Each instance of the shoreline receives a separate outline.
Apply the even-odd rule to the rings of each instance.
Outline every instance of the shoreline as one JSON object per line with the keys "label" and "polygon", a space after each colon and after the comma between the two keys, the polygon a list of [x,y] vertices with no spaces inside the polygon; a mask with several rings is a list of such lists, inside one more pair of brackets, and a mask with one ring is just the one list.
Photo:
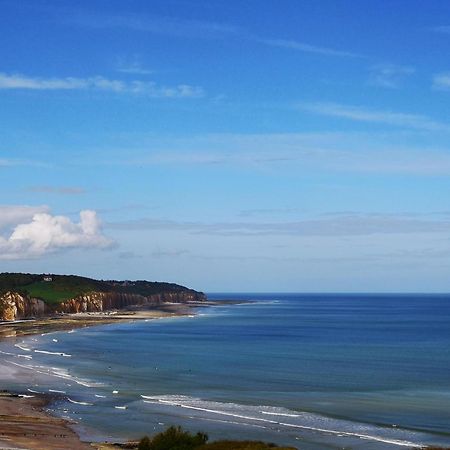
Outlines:
{"label": "shoreline", "polygon": [[[78,423],[54,415],[46,408],[60,398],[51,393],[31,393],[27,391],[21,392],[9,392],[0,390],[0,449],[4,448],[18,450],[59,450],[68,448],[72,450],[103,449],[113,449],[122,448],[122,445],[115,443],[84,442],[74,428]],[[180,317],[191,317],[196,315],[196,309],[203,307],[216,306],[224,303],[218,302],[190,302],[188,303],[167,303],[149,308],[140,308],[87,313],[69,314],[59,316],[0,323],[0,342],[22,337],[27,337],[74,330],[81,328],[139,321],[144,321]],[[35,374],[27,371],[19,365],[11,366],[1,365],[0,370],[0,381],[19,379],[25,383]]]}
{"label": "shoreline", "polygon": [[198,308],[212,306],[218,306],[223,303],[218,302],[191,302],[187,303],[165,303],[155,306],[143,308],[132,308],[121,310],[112,310],[101,312],[89,312],[73,314],[65,314],[32,319],[23,319],[9,322],[5,321],[0,322],[0,341],[4,339],[25,336],[62,331],[93,326],[124,322],[128,322],[195,315],[195,310]]}
{"label": "shoreline", "polygon": [[[56,319],[50,319],[42,321],[35,321],[33,325],[29,323],[17,322],[13,324],[17,332],[12,338],[10,343],[22,350],[22,356],[26,356],[28,351],[29,345],[20,341],[21,337],[29,338],[33,334],[46,334],[54,332],[60,332],[69,331],[74,328],[74,321],[77,325],[77,328],[88,326],[95,326],[116,323],[138,322],[142,320],[146,321],[152,319],[172,317],[194,316],[197,307],[202,307],[211,306],[211,304],[202,303],[200,304],[169,304],[163,305],[163,311],[159,308],[148,311],[127,311],[111,312],[99,314],[95,313],[79,314],[75,317],[71,316],[66,316]],[[62,395],[53,393],[63,392],[52,390],[61,388],[50,386],[51,390],[43,389],[46,393],[40,397],[47,400],[39,405],[41,412],[45,416],[58,419],[76,435],[80,445],[88,445],[82,448],[112,449],[123,448],[123,444],[114,444],[117,442],[126,442],[126,439],[139,437],[135,433],[131,433],[122,440],[115,441],[114,434],[101,436],[100,433],[97,440],[94,427],[89,433],[89,427],[86,428],[87,433],[83,432],[77,416],[70,416],[76,420],[73,421],[64,415],[53,415],[56,414],[47,408],[52,407],[53,402],[57,403],[65,399]],[[258,417],[254,419],[260,428],[265,428],[261,426],[261,422],[272,424],[276,424],[290,426],[304,430],[307,436],[318,432],[322,432],[331,436],[324,438],[330,443],[332,439],[331,434],[336,434],[343,438],[348,434],[348,438],[359,438],[355,433],[343,431],[341,429],[331,430],[321,429],[314,425],[315,428],[305,424],[297,425],[283,424],[288,420],[283,417],[288,415],[283,412],[282,419],[271,418],[264,416]],[[26,364],[24,360],[24,364],[18,364],[18,366],[0,365],[0,380],[1,378],[1,372],[9,368],[12,373],[10,373],[10,380],[20,380],[22,386],[35,376],[39,377],[38,373],[43,373],[38,365],[36,370],[25,370]],[[21,417],[22,413],[19,408],[29,401],[35,401],[15,395],[9,403],[15,405],[17,416]],[[196,404],[191,405],[182,405],[183,408],[187,408],[197,412],[194,414],[199,414],[200,408],[210,408],[203,411],[207,412],[213,407],[209,405],[204,406]],[[29,387],[33,389],[24,393],[28,396],[35,393],[34,389],[43,390],[30,383]],[[52,447],[40,447],[39,443],[34,447],[25,447],[31,450],[48,448],[52,450]],[[52,337],[44,338],[46,343],[57,342],[58,341]],[[220,306],[225,304],[229,305],[231,302],[213,302],[212,305],[216,305]],[[24,391],[20,388],[14,389],[14,382],[11,386],[11,392]],[[71,397],[76,400],[89,402],[92,400],[81,398]],[[261,414],[277,415],[270,409]],[[371,436],[361,436],[360,439],[366,439],[373,440]],[[100,443],[103,438],[111,443],[110,444]],[[0,450],[4,442],[3,443],[0,435]],[[224,414],[230,416],[236,414],[227,412]],[[55,448],[78,448],[76,447],[53,447]],[[17,351],[9,350],[17,356],[18,356]],[[0,415],[0,427],[2,424],[3,419]],[[181,401],[177,398],[175,407]],[[388,442],[389,448],[391,448],[390,442],[383,439],[384,442]],[[71,356],[60,353],[60,356]],[[0,358],[8,360],[12,358],[4,358],[0,356]],[[217,411],[212,411],[219,413],[220,404]],[[418,446],[413,444],[409,448]],[[0,403],[0,412],[3,408]],[[21,363],[20,359],[14,360]],[[400,445],[405,446],[405,441]],[[41,333],[46,330],[49,333]],[[235,303],[246,303],[244,302],[232,302]],[[19,344],[20,346],[15,345],[15,342]],[[26,338],[26,343],[30,340]],[[14,337],[19,338],[15,341]],[[163,404],[170,403],[165,401]],[[85,425],[90,423],[86,421]],[[12,439],[10,442],[16,442]],[[59,336],[54,337],[59,339]],[[34,348],[32,343],[31,348]],[[237,413],[242,415],[242,412]],[[219,414],[223,415],[223,412]]]}
{"label": "shoreline", "polygon": [[94,448],[90,443],[82,442],[77,434],[71,427],[72,423],[65,419],[59,418],[48,413],[45,408],[54,400],[50,394],[36,395],[32,398],[2,391],[0,395],[0,448],[8,448],[34,450],[59,450],[65,448],[73,450],[86,450]]}

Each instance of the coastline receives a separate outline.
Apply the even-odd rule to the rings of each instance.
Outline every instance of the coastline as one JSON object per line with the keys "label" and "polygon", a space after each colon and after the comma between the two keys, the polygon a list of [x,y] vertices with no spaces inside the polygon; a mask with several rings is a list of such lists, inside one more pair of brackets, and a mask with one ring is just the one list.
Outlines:
{"label": "coastline", "polygon": [[73,450],[86,450],[94,448],[88,443],[82,442],[71,427],[71,423],[67,420],[52,416],[45,409],[53,399],[48,394],[31,397],[22,397],[18,394],[0,393],[0,448],[8,448],[36,450],[58,450],[66,448]]}
{"label": "coastline", "polygon": [[[54,394],[48,393],[12,392],[0,391],[0,449],[59,450],[63,449],[80,450],[93,449],[108,449],[121,448],[117,444],[109,443],[96,443],[83,441],[73,428],[76,422],[52,415],[47,408],[53,402],[59,399]],[[167,303],[151,308],[91,313],[68,314],[55,317],[0,323],[0,342],[21,337],[30,337],[34,335],[43,335],[81,328],[138,321],[144,321],[196,315],[196,308],[217,305],[217,302],[191,302],[182,304],[176,303]],[[0,382],[4,381],[19,380],[25,384],[31,385],[34,374],[18,365],[7,365],[5,359],[0,366]]]}
{"label": "coastline", "polygon": [[[123,330],[145,330],[156,345],[161,345],[168,335],[172,335],[171,330],[185,330],[184,333],[192,333],[192,326],[188,324],[191,320],[162,321],[149,328],[144,323],[152,314],[154,319],[164,317],[195,316],[197,306],[210,306],[203,303],[199,305],[177,305],[169,304],[164,306],[164,315],[160,311],[154,312],[131,311],[102,314],[99,318],[96,314],[78,315],[74,317],[65,316],[53,322],[60,322],[56,327],[52,321],[34,326],[34,334],[47,334],[62,331],[63,335],[37,336],[30,336],[29,324],[15,324],[19,337],[4,340],[5,345],[0,350],[9,351],[14,358],[7,357],[5,353],[0,354],[0,358],[15,365],[0,364],[0,371],[13,382],[4,384],[13,392],[26,391],[26,395],[34,395],[35,390],[48,393],[45,397],[51,402],[41,408],[44,414],[58,417],[62,420],[67,419],[66,426],[73,430],[80,436],[79,440],[92,448],[125,448],[119,444],[98,444],[102,441],[122,443],[140,436],[144,433],[160,431],[170,423],[185,426],[194,424],[193,430],[197,429],[197,423],[215,424],[211,427],[231,436],[259,438],[269,442],[283,444],[275,435],[283,429],[291,446],[314,450],[325,448],[336,449],[346,445],[355,445],[355,449],[363,444],[373,449],[406,447],[417,448],[424,442],[440,443],[439,436],[435,442],[433,437],[411,430],[379,425],[371,422],[347,421],[331,416],[323,416],[300,411],[276,407],[271,403],[263,403],[259,401],[232,403],[236,400],[219,399],[215,400],[198,394],[183,395],[177,390],[168,392],[174,395],[152,394],[152,388],[140,390],[131,389],[133,394],[129,396],[124,387],[116,383],[132,362],[125,358],[128,362],[122,366],[112,365],[113,371],[116,367],[116,382],[107,384],[107,390],[95,381],[101,379],[84,374],[87,378],[75,378],[70,370],[70,358],[61,358],[65,362],[60,366],[56,361],[62,356],[74,357],[74,364],[78,364],[76,356],[81,354],[73,348],[60,346],[64,340],[63,336],[68,334],[67,339],[77,341],[76,335],[70,334],[74,326],[66,321],[77,321],[78,327],[97,326],[80,334],[90,336],[89,341],[93,342],[92,338],[97,338],[96,351],[104,351],[106,347],[102,343],[110,344],[110,339],[120,342]],[[122,431],[104,432],[107,428],[102,428],[102,420],[95,420],[96,407],[106,402],[108,420],[118,420],[117,426],[122,427]],[[194,336],[208,323],[207,330],[213,330],[214,336],[221,336],[222,314],[212,313],[208,319],[199,321]],[[58,393],[66,390],[64,386],[74,385],[77,390],[85,387],[76,387],[75,383],[90,388],[96,388],[87,395],[77,395],[72,388],[67,389],[67,396],[71,398],[68,413],[65,405],[67,397]],[[253,308],[245,308],[238,315],[242,323],[248,324],[250,319],[254,315]],[[152,415],[150,420],[146,417],[143,426],[134,426],[133,421],[145,410]],[[163,350],[163,355],[183,355],[184,341],[180,341],[178,349],[175,354]],[[151,369],[162,370],[162,364],[160,359]],[[17,408],[27,399],[17,398],[14,401]],[[154,352],[152,344],[146,357],[157,355],[158,351]],[[191,377],[190,370],[179,373],[183,378]],[[62,378],[61,382],[51,378],[43,379],[46,375]],[[42,358],[48,358],[44,366],[37,365]],[[119,326],[100,327],[98,325],[115,323]],[[211,429],[205,431],[215,438],[215,431]],[[213,302],[213,305],[231,304],[229,302]],[[161,330],[159,341],[154,330]],[[47,364],[49,358],[55,358],[55,363]],[[26,357],[37,361],[33,363],[25,361]],[[264,306],[264,308],[279,308],[278,304],[274,306]],[[91,354],[91,360],[95,362],[95,351]],[[121,325],[133,321],[135,325]],[[209,337],[208,331],[200,335]],[[40,355],[38,353],[49,353],[50,356]],[[160,351],[164,346],[154,347]],[[60,370],[54,366],[67,367]],[[177,332],[172,333],[176,341]],[[54,353],[64,351],[71,354]],[[26,447],[31,449],[48,447]],[[8,366],[9,374],[4,372]],[[102,395],[93,394],[106,394],[108,399]],[[52,370],[45,371],[46,366]],[[112,367],[103,366],[105,370]],[[121,395],[113,396],[119,391]],[[127,347],[123,349],[127,355]],[[294,438],[301,442],[293,442]],[[37,354],[31,353],[37,349]],[[20,380],[15,385],[14,380]],[[204,429],[199,424],[198,429]],[[174,418],[169,422],[168,417]],[[199,316],[204,315],[199,311]],[[162,416],[162,421],[157,416]]]}

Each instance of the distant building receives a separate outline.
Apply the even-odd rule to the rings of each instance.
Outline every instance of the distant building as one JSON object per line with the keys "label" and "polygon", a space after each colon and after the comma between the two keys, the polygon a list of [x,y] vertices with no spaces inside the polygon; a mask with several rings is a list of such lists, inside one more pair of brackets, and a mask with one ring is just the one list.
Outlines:
{"label": "distant building", "polygon": [[50,276],[44,276],[43,279],[43,281],[48,282],[52,282],[53,280],[54,279]]}

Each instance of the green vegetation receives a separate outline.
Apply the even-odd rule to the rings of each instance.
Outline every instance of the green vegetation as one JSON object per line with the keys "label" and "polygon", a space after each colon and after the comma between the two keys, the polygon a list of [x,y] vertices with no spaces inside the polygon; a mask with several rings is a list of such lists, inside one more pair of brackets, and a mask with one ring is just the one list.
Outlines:
{"label": "green vegetation", "polygon": [[207,443],[209,437],[205,434],[200,432],[195,435],[183,430],[181,427],[173,427],[173,426],[151,438],[147,436],[141,439],[138,446],[138,450],[274,450],[295,450],[297,449],[284,447],[285,448],[278,447],[274,444],[269,444],[257,441],[232,441],[226,440]]}
{"label": "green vegetation", "polygon": [[7,291],[12,291],[32,297],[41,299],[50,305],[59,303],[77,296],[93,292],[109,292],[140,295],[147,296],[164,293],[175,293],[185,291],[196,292],[187,288],[173,283],[141,281],[136,281],[96,280],[84,277],[71,275],[48,275],[52,281],[44,281],[45,274],[0,273],[0,295]]}
{"label": "green vegetation", "polygon": [[266,443],[258,441],[236,441],[225,440],[221,441],[217,441],[201,446],[196,450],[297,450],[291,447],[279,447],[275,445],[270,443]]}
{"label": "green vegetation", "polygon": [[95,286],[83,283],[83,284],[72,283],[59,280],[55,280],[54,282],[39,281],[23,287],[23,288],[29,296],[42,299],[48,304],[56,304],[68,300],[86,292],[95,290]]}
{"label": "green vegetation", "polygon": [[165,431],[154,436],[152,439],[145,437],[139,442],[138,450],[193,450],[198,448],[207,442],[208,438],[206,434],[200,432],[194,435],[184,430],[180,427],[175,427],[171,426]]}

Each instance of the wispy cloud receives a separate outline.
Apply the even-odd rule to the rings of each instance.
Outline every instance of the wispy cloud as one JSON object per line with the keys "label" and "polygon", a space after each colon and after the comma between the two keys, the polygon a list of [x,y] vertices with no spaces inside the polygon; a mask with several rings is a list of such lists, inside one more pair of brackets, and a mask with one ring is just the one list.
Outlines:
{"label": "wispy cloud", "polygon": [[351,214],[339,216],[286,222],[219,222],[215,223],[187,222],[148,218],[112,223],[107,224],[108,228],[119,230],[153,230],[182,231],[194,234],[229,236],[255,236],[274,235],[319,236],[361,236],[379,234],[450,233],[450,221],[446,219],[425,219],[400,214],[396,215],[380,214]]}
{"label": "wispy cloud", "polygon": [[238,38],[256,42],[269,46],[289,49],[297,51],[335,57],[358,58],[364,57],[354,52],[316,45],[292,39],[267,38],[253,35],[247,30],[235,25],[197,20],[189,20],[184,18],[150,15],[123,14],[119,15],[76,13],[68,18],[69,23],[91,28],[107,28],[126,29],[134,31],[173,37],[210,39],[219,38]]}
{"label": "wispy cloud", "polygon": [[301,211],[297,208],[289,208],[268,208],[250,209],[242,210],[237,214],[241,217],[247,217],[268,216],[275,216],[298,213]]}
{"label": "wispy cloud", "polygon": [[130,94],[143,95],[154,98],[196,98],[204,96],[204,92],[201,87],[184,84],[180,84],[172,87],[160,86],[151,81],[142,81],[138,80],[128,81],[109,79],[99,76],[84,78],[69,77],[63,78],[46,78],[32,77],[20,74],[12,74],[0,73],[0,89],[7,90],[21,89],[26,90],[91,90],[108,91],[120,94]]}
{"label": "wispy cloud", "polygon": [[112,14],[91,14],[78,12],[74,14],[67,19],[68,22],[87,27],[100,29],[103,28],[118,28],[167,36],[195,38],[217,38],[226,35],[233,35],[239,32],[239,29],[235,26],[206,21],[192,20],[164,16],[125,14],[116,15]]}
{"label": "wispy cloud", "polygon": [[405,78],[414,74],[416,70],[410,66],[404,66],[392,64],[378,64],[370,67],[369,70],[369,75],[368,84],[370,85],[393,89],[394,88],[399,88],[401,84]]}
{"label": "wispy cloud", "polygon": [[439,73],[441,74],[436,74],[433,78],[433,87],[434,89],[443,90],[450,90],[450,73]]}
{"label": "wispy cloud", "polygon": [[[285,173],[307,173],[312,170],[372,174],[402,174],[414,176],[450,176],[450,149],[446,143],[446,133],[442,137],[440,146],[437,140],[433,146],[421,143],[417,138],[424,133],[416,130],[395,129],[391,131],[307,133],[253,134],[209,134],[184,137],[157,139],[153,138],[143,139],[135,135],[129,135],[129,145],[122,141],[123,148],[108,144],[105,148],[94,153],[90,150],[90,161],[95,157],[95,163],[101,165],[134,166],[160,166],[171,165],[185,168],[206,166],[207,170],[230,167],[246,171],[266,171],[270,173],[281,170]],[[71,164],[85,165],[87,158],[83,158]],[[128,156],[125,161],[122,156],[125,152]]]}
{"label": "wispy cloud", "polygon": [[39,186],[31,186],[27,188],[27,191],[35,193],[55,194],[64,195],[78,195],[83,194],[87,191],[85,189],[80,187],[62,186],[56,186],[43,185]]}
{"label": "wispy cloud", "polygon": [[450,34],[450,25],[443,25],[441,26],[436,26],[432,28],[432,32],[433,31],[440,33],[446,34]]}
{"label": "wispy cloud", "polygon": [[119,58],[115,69],[119,72],[134,75],[150,75],[156,72],[145,67],[141,60],[142,59],[135,54],[131,59],[123,58]]}
{"label": "wispy cloud", "polygon": [[360,58],[364,56],[352,52],[325,47],[318,46],[307,43],[301,42],[295,40],[281,39],[269,39],[259,38],[255,37],[254,40],[263,44],[274,47],[278,47],[283,48],[309,53],[313,53],[328,56],[340,57],[355,58]]}
{"label": "wispy cloud", "polygon": [[383,110],[375,110],[362,107],[335,103],[317,102],[319,103],[307,103],[298,106],[302,109],[317,114],[322,115],[347,119],[360,122],[375,123],[384,124],[398,127],[429,131],[450,131],[450,124],[434,120],[424,115],[394,112]]}
{"label": "wispy cloud", "polygon": [[0,168],[5,167],[25,166],[38,167],[50,167],[51,165],[50,163],[37,160],[18,159],[12,158],[0,158]]}

